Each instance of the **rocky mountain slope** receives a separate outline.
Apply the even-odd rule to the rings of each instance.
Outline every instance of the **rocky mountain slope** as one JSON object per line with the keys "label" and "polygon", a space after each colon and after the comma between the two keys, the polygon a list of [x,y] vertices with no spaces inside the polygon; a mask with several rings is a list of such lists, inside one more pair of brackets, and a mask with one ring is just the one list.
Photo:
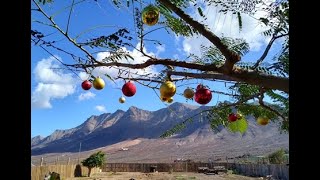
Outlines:
{"label": "rocky mountain slope", "polygon": [[[162,139],[158,137],[166,130],[169,129],[179,122],[184,120],[197,114],[208,107],[202,106],[193,106],[181,103],[174,103],[168,107],[155,111],[148,111],[140,109],[136,107],[130,107],[126,112],[119,110],[113,113],[106,113],[99,116],[91,116],[82,124],[74,128],[65,130],[57,130],[45,139],[38,136],[31,139],[32,145],[31,150],[34,157],[50,153],[51,155],[64,153],[70,155],[78,153],[80,141],[82,154],[89,153],[101,149],[109,153],[108,160],[117,162],[126,161],[124,162],[155,161],[170,161],[174,158],[206,159],[210,156],[234,156],[241,155],[245,153],[258,154],[266,154],[280,148],[289,149],[289,138],[288,134],[280,134],[277,124],[271,122],[266,126],[260,126],[256,124],[254,117],[248,117],[249,127],[247,132],[243,135],[236,133],[232,133],[224,129],[217,134],[212,131],[208,122],[203,116],[199,115],[193,118],[193,122],[188,125],[186,129],[170,138]],[[124,146],[128,149],[123,150]]]}

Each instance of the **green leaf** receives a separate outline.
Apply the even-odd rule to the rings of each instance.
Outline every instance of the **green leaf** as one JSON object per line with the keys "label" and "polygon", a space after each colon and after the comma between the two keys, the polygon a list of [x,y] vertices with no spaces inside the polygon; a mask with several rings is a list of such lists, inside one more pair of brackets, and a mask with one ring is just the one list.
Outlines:
{"label": "green leaf", "polygon": [[198,14],[199,12],[200,16],[204,17],[203,12],[201,8],[201,7],[196,8],[198,9]]}
{"label": "green leaf", "polygon": [[117,83],[115,81],[110,75],[106,74],[105,75],[106,77],[115,83]]}
{"label": "green leaf", "polygon": [[244,118],[239,119],[234,122],[228,124],[228,128],[231,132],[235,133],[236,132],[240,132],[242,134],[246,132],[248,128],[248,124],[247,120],[243,117]]}
{"label": "green leaf", "polygon": [[240,13],[241,12],[237,12],[237,17],[239,25],[239,31],[243,30],[242,29],[242,19]]}
{"label": "green leaf", "polygon": [[269,20],[265,18],[260,18],[259,20],[267,26],[269,22]]}
{"label": "green leaf", "polygon": [[118,0],[112,0],[113,4],[117,7],[119,8],[120,6],[118,5],[122,3]]}

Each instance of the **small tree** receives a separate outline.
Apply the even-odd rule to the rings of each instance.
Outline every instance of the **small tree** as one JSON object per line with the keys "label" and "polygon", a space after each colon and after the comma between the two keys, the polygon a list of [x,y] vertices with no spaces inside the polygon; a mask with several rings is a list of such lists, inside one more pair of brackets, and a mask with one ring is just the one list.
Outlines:
{"label": "small tree", "polygon": [[105,154],[101,151],[98,152],[93,154],[89,157],[81,162],[83,166],[87,167],[88,169],[88,177],[90,177],[91,173],[91,169],[95,167],[100,167],[104,164],[105,160]]}
{"label": "small tree", "polygon": [[280,164],[284,162],[285,158],[285,153],[284,149],[279,149],[281,150],[278,150],[268,155],[268,156],[270,163],[275,164]]}

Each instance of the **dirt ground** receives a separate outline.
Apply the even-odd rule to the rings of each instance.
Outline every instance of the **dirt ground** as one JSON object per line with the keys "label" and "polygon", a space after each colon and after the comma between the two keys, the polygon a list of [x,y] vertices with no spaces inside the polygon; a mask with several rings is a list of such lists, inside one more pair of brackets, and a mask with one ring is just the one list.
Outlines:
{"label": "dirt ground", "polygon": [[65,179],[68,180],[131,180],[164,180],[190,180],[194,179],[203,180],[256,180],[260,179],[261,180],[263,178],[256,178],[243,176],[232,174],[226,174],[212,175],[208,175],[201,173],[175,172],[171,174],[167,172],[151,173],[129,172],[119,172],[115,173],[109,172],[103,172],[92,175],[92,177],[70,178]]}

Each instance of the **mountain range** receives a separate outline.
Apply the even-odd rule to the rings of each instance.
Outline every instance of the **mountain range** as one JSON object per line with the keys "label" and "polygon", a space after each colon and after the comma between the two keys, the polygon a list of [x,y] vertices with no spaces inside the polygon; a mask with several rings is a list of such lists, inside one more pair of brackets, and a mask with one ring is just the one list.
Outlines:
{"label": "mountain range", "polygon": [[[227,129],[223,129],[219,132],[213,132],[207,119],[200,112],[211,107],[205,106],[193,106],[188,104],[176,102],[165,108],[154,111],[148,111],[132,106],[126,111],[118,110],[113,113],[105,113],[98,116],[91,116],[80,125],[70,129],[54,131],[51,135],[45,137],[36,136],[31,139],[31,156],[35,158],[46,155],[47,157],[62,154],[75,157],[81,149],[81,155],[85,156],[97,150],[102,150],[108,153],[108,162],[167,162],[181,157],[197,160],[208,160],[208,157],[217,156],[228,156],[233,157],[249,153],[255,155],[265,155],[281,148],[289,149],[289,135],[284,133],[280,133],[278,124],[271,122],[266,126],[258,126],[252,116],[247,117],[249,125],[247,132],[242,135],[238,133],[231,133]],[[160,138],[159,136],[176,124],[189,118],[192,117],[193,121],[182,131],[168,138]]]}

